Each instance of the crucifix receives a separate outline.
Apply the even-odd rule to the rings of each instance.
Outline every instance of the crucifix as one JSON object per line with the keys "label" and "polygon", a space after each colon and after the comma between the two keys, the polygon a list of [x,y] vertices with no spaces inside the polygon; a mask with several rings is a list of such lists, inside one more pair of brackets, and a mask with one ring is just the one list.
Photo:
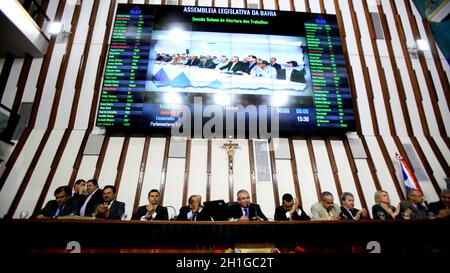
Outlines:
{"label": "crucifix", "polygon": [[235,151],[239,146],[239,144],[235,143],[233,143],[233,140],[231,136],[230,136],[228,141],[221,146],[226,149],[228,156],[228,172],[229,192],[229,201],[233,201],[233,171],[234,163],[233,165],[234,159],[234,155]]}

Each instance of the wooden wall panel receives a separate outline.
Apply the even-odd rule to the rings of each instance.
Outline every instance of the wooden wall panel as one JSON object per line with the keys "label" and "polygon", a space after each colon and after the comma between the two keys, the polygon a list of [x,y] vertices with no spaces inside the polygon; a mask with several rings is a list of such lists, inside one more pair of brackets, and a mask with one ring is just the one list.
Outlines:
{"label": "wooden wall panel", "polygon": [[[110,0],[101,0],[98,9],[98,14],[96,19],[95,22],[94,30],[92,40],[92,44],[101,44],[103,43],[103,39],[105,34],[107,17],[108,11],[109,13]],[[109,42],[109,37],[108,39],[108,44]]]}
{"label": "wooden wall panel", "polygon": [[[224,139],[212,139],[211,154],[211,196],[210,200],[215,200],[222,199],[226,202],[232,201],[234,200],[229,200],[228,171],[228,156],[226,150],[221,146],[227,141]],[[247,190],[250,192],[250,189]]]}
{"label": "wooden wall panel", "polygon": [[131,137],[129,141],[128,151],[127,152],[125,162],[123,167],[123,171],[120,183],[120,187],[118,191],[117,200],[126,203],[125,213],[127,214],[127,219],[131,219],[133,211],[133,207],[135,195],[140,169],[141,160],[145,142],[145,138],[141,137]]}
{"label": "wooden wall panel", "polygon": [[191,162],[189,172],[189,182],[187,198],[188,197],[195,194],[200,194],[202,197],[202,201],[206,201],[207,177],[207,139],[191,139]]}
{"label": "wooden wall panel", "polygon": [[147,160],[141,194],[139,202],[140,206],[149,203],[147,198],[148,194],[151,189],[159,189],[161,180],[161,168],[162,170],[164,152],[166,140],[165,138],[151,138],[149,150]]}
{"label": "wooden wall panel", "polygon": [[85,132],[81,130],[72,131],[65,150],[63,155],[60,161],[57,169],[45,199],[45,202],[54,199],[53,193],[56,188],[63,185],[69,184],[69,182],[73,166],[73,162],[74,163]]}
{"label": "wooden wall panel", "polygon": [[[179,210],[182,205],[183,193],[183,184],[184,178],[185,164],[186,158],[169,158],[168,162],[167,171],[167,176],[164,194],[164,199],[163,206],[171,206],[175,208],[177,215]],[[169,215],[173,217],[173,208],[172,211],[169,207]]]}
{"label": "wooden wall panel", "polygon": [[303,207],[310,216],[310,207],[319,200],[315,183],[313,176],[313,172],[309,156],[306,140],[294,140],[293,142],[294,150],[296,158],[296,164],[297,164],[300,188],[302,199]]}
{"label": "wooden wall panel", "polygon": [[277,176],[278,186],[279,198],[280,204],[276,204],[276,207],[280,205],[282,201],[282,196],[286,193],[290,193],[295,198],[296,194],[293,176],[291,164],[290,160],[286,159],[280,159],[276,161]]}
{"label": "wooden wall panel", "polygon": [[[368,145],[371,154],[373,158],[377,173],[382,189],[390,193],[391,202],[396,204],[401,201],[400,197],[397,193],[397,191],[395,187],[395,183],[399,183],[398,180],[394,181],[392,180],[381,150],[375,137],[369,136],[365,136],[365,139]],[[392,155],[395,156],[395,154]]]}
{"label": "wooden wall panel", "polygon": [[375,204],[374,199],[374,194],[376,191],[375,182],[373,181],[369,166],[366,159],[355,159],[355,163],[358,171],[358,176],[361,183],[362,190],[367,203],[367,208],[371,214],[371,209],[374,204]]}
{"label": "wooden wall panel", "polygon": [[20,212],[23,211],[28,211],[30,215],[33,211],[37,201],[38,201],[39,195],[44,185],[46,179],[50,171],[51,164],[56,153],[59,144],[64,133],[64,130],[52,130],[46,145],[40,156],[39,160],[36,165],[30,179],[28,184],[14,214],[13,218],[19,218]]}
{"label": "wooden wall panel", "polygon": [[20,153],[7,179],[0,192],[0,219],[7,213],[10,206],[18,190],[36,151],[41,140],[46,130],[36,129],[32,130],[23,148],[24,152]]}
{"label": "wooden wall panel", "polygon": [[1,103],[7,107],[11,109],[16,95],[17,89],[18,80],[19,78],[21,69],[24,62],[24,58],[15,58],[13,62],[7,82],[5,88],[3,95],[1,98]]}
{"label": "wooden wall panel", "polygon": [[233,200],[235,200],[237,195],[237,191],[241,189],[245,189],[251,192],[251,182],[250,169],[249,152],[248,141],[243,139],[238,139],[233,141],[239,144],[239,148],[235,151],[234,162],[234,179],[233,196]]}
{"label": "wooden wall panel", "polygon": [[111,137],[109,141],[104,160],[98,181],[99,181],[99,186],[109,185],[114,185],[115,178],[117,173],[117,168],[119,161],[120,157],[119,156],[121,152],[122,146],[124,142],[124,137]]}
{"label": "wooden wall panel", "polygon": [[[352,171],[348,161],[346,152],[342,141],[338,140],[331,140],[330,142],[332,147],[335,160],[338,171],[339,178],[342,188],[342,192],[349,192],[353,194],[355,202],[355,207],[360,208],[362,207],[361,203],[355,184],[355,182],[352,175]],[[335,203],[339,203],[338,200],[340,200],[340,196],[336,196]]]}
{"label": "wooden wall panel", "polygon": [[325,142],[321,140],[312,140],[312,144],[313,144],[316,163],[317,165],[318,175],[322,192],[326,191],[331,192],[336,200],[338,200],[339,196],[336,186],[335,181],[328,157]]}

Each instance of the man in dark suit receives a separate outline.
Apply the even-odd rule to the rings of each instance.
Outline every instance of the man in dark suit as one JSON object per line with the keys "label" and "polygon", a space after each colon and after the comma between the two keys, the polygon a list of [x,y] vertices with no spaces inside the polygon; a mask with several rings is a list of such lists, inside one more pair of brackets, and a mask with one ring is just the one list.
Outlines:
{"label": "man in dark suit", "polygon": [[299,199],[294,200],[292,195],[288,193],[287,193],[283,195],[282,200],[282,205],[276,208],[274,218],[277,221],[301,220],[310,220],[310,217],[304,211],[302,207],[299,203]]}
{"label": "man in dark suit", "polygon": [[73,215],[79,215],[79,203],[75,199],[71,198],[71,191],[70,187],[66,186],[59,186],[54,192],[55,200],[48,201],[44,208],[40,212],[35,218],[42,219],[46,219],[55,218],[60,216]]}
{"label": "man in dark suit", "polygon": [[237,194],[237,202],[239,203],[234,204],[229,207],[231,217],[240,221],[244,221],[261,220],[268,221],[267,217],[263,213],[259,205],[250,202],[250,197],[248,191],[244,190],[239,190]]}
{"label": "man in dark suit", "polygon": [[286,67],[287,68],[278,70],[277,75],[277,79],[282,80],[287,80],[295,82],[303,83],[307,83],[305,77],[306,71],[304,67],[302,70],[298,70],[298,65],[296,61],[290,61],[286,63]]}
{"label": "man in dark suit", "polygon": [[408,192],[408,200],[401,201],[400,204],[400,214],[403,219],[428,219],[428,212],[427,208],[423,205],[424,200],[424,196],[423,193],[417,190],[411,190],[409,191]]}
{"label": "man in dark suit", "polygon": [[125,203],[116,200],[116,187],[112,185],[106,185],[103,190],[103,199],[104,203],[97,206],[95,213],[95,218],[100,218],[114,220],[121,220],[123,215],[125,214]]}
{"label": "man in dark suit", "polygon": [[87,190],[88,194],[83,203],[80,209],[80,216],[92,217],[94,213],[96,208],[98,205],[103,203],[103,197],[102,195],[103,191],[98,187],[98,183],[96,179],[91,179],[87,181]]}
{"label": "man in dark suit", "polygon": [[359,210],[354,207],[354,195],[348,192],[344,192],[341,197],[341,203],[342,205],[340,209],[341,209],[341,218],[351,220],[368,219],[370,218],[367,210],[363,208],[362,210]]}
{"label": "man in dark suit", "polygon": [[75,182],[72,189],[71,197],[81,204],[83,204],[84,201],[87,195],[86,181],[83,179],[79,179],[75,181]]}
{"label": "man in dark suit", "polygon": [[198,66],[200,62],[200,60],[196,57],[198,56],[191,55],[189,58],[189,59],[186,64],[188,66]]}
{"label": "man in dark suit", "polygon": [[443,189],[441,192],[441,197],[440,201],[434,202],[429,204],[428,209],[438,218],[445,218],[450,217],[450,190],[448,189]]}
{"label": "man in dark suit", "polygon": [[247,58],[248,62],[243,64],[247,66],[246,68],[245,66],[243,71],[248,74],[250,74],[252,70],[257,64],[257,57],[253,55],[249,55]]}
{"label": "man in dark suit", "polygon": [[277,63],[276,62],[277,59],[275,57],[271,57],[270,60],[269,66],[274,67],[276,70],[277,71],[281,69],[281,65]]}
{"label": "man in dark suit", "polygon": [[181,207],[179,213],[177,217],[177,220],[194,221],[210,221],[211,219],[210,215],[209,214],[206,209],[202,206],[201,201],[201,196],[199,195],[191,195],[188,201],[189,205]]}
{"label": "man in dark suit", "polygon": [[160,196],[159,191],[155,189],[153,189],[149,192],[148,196],[149,204],[145,205],[139,207],[136,213],[133,215],[132,220],[141,220],[146,221],[157,220],[169,220],[168,212],[167,207],[160,206],[158,205]]}
{"label": "man in dark suit", "polygon": [[239,62],[239,57],[235,56],[233,56],[230,62],[226,65],[219,68],[221,70],[225,71],[234,72],[243,71],[243,64],[240,60]]}

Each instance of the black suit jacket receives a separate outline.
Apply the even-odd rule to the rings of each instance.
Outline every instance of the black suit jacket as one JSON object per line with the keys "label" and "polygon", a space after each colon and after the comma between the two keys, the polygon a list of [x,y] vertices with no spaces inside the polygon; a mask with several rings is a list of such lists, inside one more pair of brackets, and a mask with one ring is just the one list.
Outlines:
{"label": "black suit jacket", "polygon": [[244,71],[245,73],[250,74],[251,71],[257,64],[256,60],[254,63],[249,66],[249,63],[243,63],[243,66],[245,70]]}
{"label": "black suit jacket", "polygon": [[[280,206],[276,208],[274,218],[277,221],[286,221],[291,220],[287,217],[286,216],[286,212],[283,206]],[[297,212],[293,213],[292,218],[292,220],[310,220],[310,218],[303,209],[299,204],[298,208],[300,209],[301,213],[299,216]]]}
{"label": "black suit jacket", "polygon": [[107,219],[116,220],[121,220],[122,215],[125,213],[125,204],[126,203],[115,200],[111,205]]}
{"label": "black suit jacket", "polygon": [[220,70],[230,71],[230,68],[232,72],[242,71],[243,69],[243,63],[240,61],[238,61],[232,68],[233,63],[231,62],[230,62],[226,65],[220,68]]}
{"label": "black suit jacket", "polygon": [[[79,215],[80,205],[78,201],[72,198],[70,198],[64,207],[63,210],[58,216],[64,216],[72,214],[77,215]],[[43,215],[49,217],[54,217],[55,214],[58,208],[58,204],[57,204],[56,200],[52,200],[48,201],[44,208],[38,213]]]}
{"label": "black suit jacket", "polygon": [[[169,220],[168,212],[167,207],[165,207],[158,205],[156,208],[155,212],[157,213],[156,217],[152,220]],[[144,205],[138,208],[137,212],[133,215],[132,220],[140,220],[142,216],[145,216],[147,212],[147,207],[148,206]]]}
{"label": "black suit jacket", "polygon": [[268,64],[273,67],[277,70],[277,71],[281,69],[281,65],[277,63],[273,63],[275,64]]}
{"label": "black suit jacket", "polygon": [[433,214],[437,216],[439,214],[440,210],[442,210],[446,209],[446,207],[444,203],[440,200],[441,201],[434,202],[429,204],[428,206],[428,210],[432,212]]}
{"label": "black suit jacket", "polygon": [[[88,202],[85,209],[85,215],[83,216],[90,217],[95,213],[96,208],[99,204],[103,204],[104,200],[103,199],[103,190],[99,189],[93,194],[93,195]],[[87,196],[82,204],[81,202],[80,209],[84,204],[84,203],[88,197]]]}
{"label": "black suit jacket", "polygon": [[[258,220],[253,218],[258,217],[259,217],[266,221],[268,221],[267,217],[265,216],[261,210],[260,206],[257,204],[251,203],[249,207],[249,219],[252,220]],[[236,204],[232,204],[229,208],[231,217],[238,219],[243,216],[242,210],[240,204],[238,203],[234,203]]]}
{"label": "black suit jacket", "polygon": [[[305,83],[306,83],[305,74],[306,73],[305,69],[304,69],[300,71],[296,70],[293,70],[292,72],[289,80],[294,82]],[[277,79],[284,80],[286,80],[286,69],[281,69],[277,71]]]}
{"label": "black suit jacket", "polygon": [[426,207],[420,204],[419,204],[415,206],[414,205],[413,203],[407,200],[400,202],[400,215],[408,209],[409,209],[412,211],[410,216],[412,220],[413,219],[428,219],[428,211]]}
{"label": "black suit jacket", "polygon": [[349,220],[354,220],[353,216],[354,217],[355,217],[359,211],[359,210],[355,208],[351,209],[351,214],[353,215],[350,215],[350,213],[345,207],[341,206],[341,209],[340,207],[342,214],[343,218]]}
{"label": "black suit jacket", "polygon": [[[187,217],[188,214],[191,210],[189,206],[183,206],[185,207],[181,207],[178,215],[176,219],[179,220],[185,220],[185,221],[189,220]],[[202,211],[199,213],[198,213],[195,221],[211,221],[211,219],[210,215],[205,207],[203,207]]]}

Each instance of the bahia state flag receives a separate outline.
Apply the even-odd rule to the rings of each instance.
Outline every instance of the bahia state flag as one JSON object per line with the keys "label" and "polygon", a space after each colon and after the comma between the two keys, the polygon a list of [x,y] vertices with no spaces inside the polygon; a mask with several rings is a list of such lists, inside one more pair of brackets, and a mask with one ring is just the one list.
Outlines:
{"label": "bahia state flag", "polygon": [[422,191],[417,181],[413,175],[411,171],[403,160],[403,158],[400,154],[396,154],[396,159],[398,159],[400,163],[403,175],[404,182],[405,186],[407,192],[411,190],[417,190],[421,192],[423,192]]}

